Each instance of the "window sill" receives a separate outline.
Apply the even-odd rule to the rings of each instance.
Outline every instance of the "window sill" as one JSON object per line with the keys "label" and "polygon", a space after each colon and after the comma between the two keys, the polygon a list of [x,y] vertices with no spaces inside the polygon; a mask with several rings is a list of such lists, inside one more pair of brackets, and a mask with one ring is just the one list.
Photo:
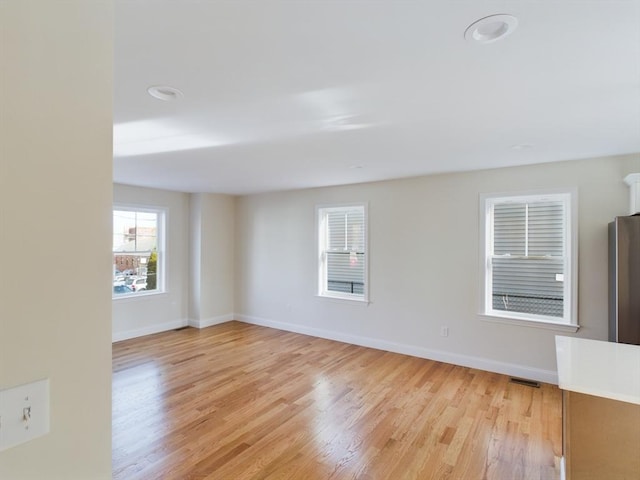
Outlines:
{"label": "window sill", "polygon": [[316,297],[339,303],[345,303],[364,306],[368,306],[370,302],[368,299],[362,298],[342,296],[338,296],[323,294],[316,294]]}
{"label": "window sill", "polygon": [[574,333],[578,331],[580,325],[553,322],[549,321],[524,319],[517,319],[509,317],[498,316],[481,313],[480,316],[482,321],[503,324],[520,326],[538,328],[551,330],[568,333]]}
{"label": "window sill", "polygon": [[112,296],[112,301],[129,300],[142,299],[147,298],[151,298],[159,296],[163,296],[167,294],[167,291],[147,291],[144,293],[130,293]]}

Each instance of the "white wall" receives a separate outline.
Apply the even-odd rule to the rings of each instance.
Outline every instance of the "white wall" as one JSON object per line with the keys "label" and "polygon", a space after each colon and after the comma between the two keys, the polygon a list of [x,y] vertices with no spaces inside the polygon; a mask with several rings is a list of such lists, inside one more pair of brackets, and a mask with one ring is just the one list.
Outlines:
{"label": "white wall", "polygon": [[113,188],[114,204],[166,209],[166,291],[161,293],[113,299],[113,340],[116,341],[173,329],[188,325],[201,328],[233,319],[234,305],[234,236],[235,196],[215,194],[193,194],[115,184]]}
{"label": "white wall", "polygon": [[[492,323],[479,316],[479,259],[478,204],[480,193],[516,191],[558,187],[577,187],[579,191],[579,336],[597,339],[607,339],[607,224],[615,215],[627,215],[629,191],[622,179],[627,173],[640,170],[640,156],[597,159],[424,177],[340,187],[313,189],[240,197],[237,204],[236,231],[236,273],[235,302],[237,319],[486,369],[546,381],[555,381],[554,330]],[[319,204],[358,202],[369,201],[370,304],[366,306],[316,297],[316,267],[315,206]],[[440,326],[449,326],[449,337],[440,337]]]}
{"label": "white wall", "polygon": [[[616,215],[626,215],[629,191],[622,179],[627,173],[640,171],[639,155],[425,177],[340,187],[303,190],[235,198],[226,195],[188,194],[120,185],[114,187],[115,203],[168,207],[168,290],[165,294],[114,301],[113,322],[115,339],[137,336],[187,325],[204,327],[235,318],[251,322],[547,381],[555,381],[554,331],[530,327],[496,324],[479,316],[479,283],[478,202],[479,194],[561,187],[577,187],[579,192],[579,337],[607,339],[607,247],[606,224]],[[316,298],[315,205],[362,201],[369,202],[370,238],[370,306]],[[440,326],[449,326],[449,338],[440,337]]]}
{"label": "white wall", "polygon": [[201,328],[233,319],[234,305],[234,245],[235,197],[227,195],[198,193],[191,195],[191,261],[190,324]]}
{"label": "white wall", "polygon": [[112,320],[114,341],[135,337],[186,326],[188,322],[189,293],[189,194],[177,192],[115,184],[113,188],[113,204],[166,208],[166,225],[165,292],[117,299],[113,300],[113,311]]}
{"label": "white wall", "polygon": [[0,453],[0,478],[7,480],[98,480],[111,478],[111,297],[109,293],[111,270],[110,237],[111,232],[113,27],[112,2],[93,1],[42,1],[4,0],[0,3],[0,263],[0,390],[44,378],[50,378],[50,434]]}

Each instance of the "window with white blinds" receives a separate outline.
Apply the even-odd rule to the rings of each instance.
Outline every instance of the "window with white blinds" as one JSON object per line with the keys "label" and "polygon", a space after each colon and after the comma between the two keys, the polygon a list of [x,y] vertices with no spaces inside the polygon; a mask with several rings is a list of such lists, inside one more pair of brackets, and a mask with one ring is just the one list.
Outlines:
{"label": "window with white blinds", "polygon": [[322,207],[317,208],[319,227],[319,295],[324,296],[362,300],[367,300],[367,229],[366,206],[362,204],[344,206]]}
{"label": "window with white blinds", "polygon": [[571,324],[575,323],[573,294],[575,286],[572,252],[575,252],[570,192],[545,195],[530,195],[484,198],[485,230],[484,314],[527,320]]}

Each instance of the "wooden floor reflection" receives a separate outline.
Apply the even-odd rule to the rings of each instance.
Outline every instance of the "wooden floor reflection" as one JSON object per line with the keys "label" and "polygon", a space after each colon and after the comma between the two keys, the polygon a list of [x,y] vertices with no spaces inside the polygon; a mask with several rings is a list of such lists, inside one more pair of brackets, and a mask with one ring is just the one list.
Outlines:
{"label": "wooden floor reflection", "polygon": [[124,480],[356,479],[551,480],[559,478],[559,458],[561,454],[561,395],[556,386],[542,385],[539,389],[511,383],[506,376],[237,322],[232,322],[200,330],[189,328],[116,343],[113,347],[113,479]]}

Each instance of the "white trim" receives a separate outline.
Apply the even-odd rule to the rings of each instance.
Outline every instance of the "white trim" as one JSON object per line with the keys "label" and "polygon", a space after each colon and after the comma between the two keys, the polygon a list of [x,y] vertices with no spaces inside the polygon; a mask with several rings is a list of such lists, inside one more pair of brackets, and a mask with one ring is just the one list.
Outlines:
{"label": "white trim", "polygon": [[165,291],[160,291],[156,290],[141,290],[141,291],[122,294],[112,294],[112,301],[119,301],[134,300],[144,298],[159,296],[167,296],[169,292]]}
{"label": "white trim", "polygon": [[315,296],[324,300],[330,301],[334,301],[336,303],[351,304],[355,304],[363,306],[367,306],[373,302],[364,299],[360,296],[352,296],[349,294],[345,294],[345,296],[317,294]]}
{"label": "white trim", "polygon": [[234,313],[229,313],[224,315],[214,317],[206,319],[189,319],[188,324],[189,326],[200,329],[228,322],[234,320]]}
{"label": "white trim", "polygon": [[366,337],[278,321],[242,314],[235,314],[235,320],[247,323],[318,337],[381,350],[472,368],[554,384],[558,384],[557,371],[546,370],[488,359],[426,348],[412,345],[402,344]]}
{"label": "white trim", "polygon": [[112,342],[116,342],[129,339],[153,334],[188,326],[188,321],[185,319],[180,319],[160,324],[156,324],[140,328],[112,333]]}
{"label": "white trim", "polygon": [[562,323],[549,321],[525,319],[516,318],[506,315],[505,316],[488,314],[480,314],[481,320],[494,323],[537,328],[546,329],[569,333],[575,333],[580,329],[579,325]]}
{"label": "white trim", "polygon": [[202,320],[187,319],[176,320],[135,329],[117,332],[113,332],[112,337],[112,342],[116,342],[171,330],[188,326],[200,329],[232,321],[236,318],[232,312],[227,314]]}

